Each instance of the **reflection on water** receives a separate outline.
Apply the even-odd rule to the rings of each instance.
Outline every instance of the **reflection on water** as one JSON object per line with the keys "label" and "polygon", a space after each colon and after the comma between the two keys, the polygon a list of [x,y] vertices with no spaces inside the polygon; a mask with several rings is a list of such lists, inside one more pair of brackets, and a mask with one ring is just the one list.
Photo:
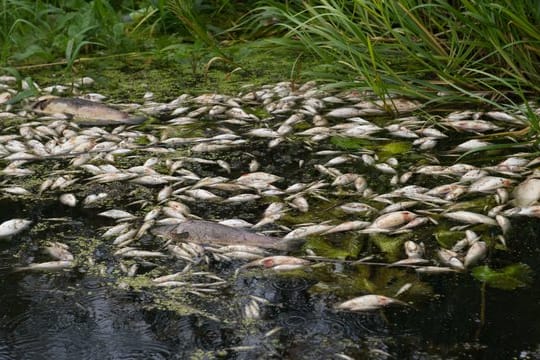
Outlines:
{"label": "reflection on water", "polygon": [[117,300],[115,296],[111,296],[107,287],[85,286],[85,282],[62,275],[26,275],[19,279],[16,286],[2,296],[3,320],[0,338],[7,358],[22,359],[73,359],[75,355],[81,359],[167,359],[170,354],[168,348],[155,335],[136,304],[136,299],[131,303]]}
{"label": "reflection on water", "polygon": [[[115,272],[110,272],[108,264],[113,260],[105,248],[98,247],[92,254],[98,263],[104,265],[105,275],[99,277],[83,268],[55,273],[13,273],[12,269],[22,260],[41,256],[35,244],[47,238],[48,231],[41,231],[33,237],[26,235],[0,243],[0,359],[183,359],[188,357],[238,359],[288,358],[293,359],[338,358],[336,354],[345,354],[356,359],[385,359],[404,358],[427,359],[485,359],[534,358],[539,352],[540,329],[532,319],[540,318],[540,280],[531,287],[510,292],[488,288],[485,294],[485,324],[481,324],[481,291],[478,283],[469,275],[413,275],[430,284],[435,295],[417,306],[365,313],[350,313],[334,311],[333,306],[339,299],[335,296],[310,291],[316,282],[310,273],[294,276],[264,271],[241,272],[231,286],[219,295],[204,300],[194,296],[184,298],[190,305],[208,312],[183,314],[157,306],[160,299],[150,291],[120,290]],[[540,250],[535,236],[540,230],[539,225],[516,221],[515,228],[521,230],[508,236],[509,244],[517,244],[507,261],[520,259],[534,267],[537,273]],[[68,237],[85,232],[84,228],[94,228],[94,224],[72,222],[50,227]],[[241,310],[251,297],[259,299],[260,313],[258,319],[242,319]],[[235,266],[219,263],[214,266],[223,273],[233,274]],[[19,210],[25,213],[44,211],[33,207]],[[87,230],[89,239],[94,234]]]}
{"label": "reflection on water", "polygon": [[[506,358],[517,355],[540,337],[540,331],[529,322],[522,323],[526,316],[539,316],[538,291],[533,288],[512,293],[488,289],[486,303],[486,324],[481,328],[479,340],[475,338],[480,326],[479,319],[480,292],[476,283],[469,279],[434,278],[433,284],[441,295],[418,310],[391,309],[383,312],[353,314],[332,311],[324,297],[310,296],[306,290],[308,282],[300,279],[272,278],[237,282],[238,293],[251,293],[268,300],[260,320],[246,323],[237,318],[212,319],[201,315],[179,315],[171,311],[154,309],[148,310],[153,298],[144,295],[115,289],[107,281],[64,272],[55,274],[11,274],[4,271],[2,277],[0,343],[0,358],[5,359],[100,359],[179,359],[198,353],[234,359],[267,358],[293,358],[298,359],[331,358],[339,353],[364,359],[409,358]],[[228,314],[237,299],[224,295],[220,301],[224,314]],[[273,329],[277,329],[272,335],[265,335]],[[213,312],[221,313],[217,307]]]}

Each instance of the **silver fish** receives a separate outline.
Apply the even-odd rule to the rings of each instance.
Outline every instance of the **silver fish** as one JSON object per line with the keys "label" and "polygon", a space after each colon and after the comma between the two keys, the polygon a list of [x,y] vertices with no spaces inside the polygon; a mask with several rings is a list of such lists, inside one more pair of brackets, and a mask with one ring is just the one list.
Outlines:
{"label": "silver fish", "polygon": [[487,255],[487,244],[483,241],[477,241],[471,245],[465,257],[464,262],[465,267],[470,267],[477,264],[481,260]]}
{"label": "silver fish", "polygon": [[368,311],[377,310],[384,307],[391,305],[397,305],[408,306],[408,304],[396,299],[380,295],[371,294],[358,297],[352,299],[336,305],[336,309],[342,310],[355,311]]}
{"label": "silver fish", "polygon": [[275,270],[291,270],[300,268],[309,265],[311,261],[291,256],[275,255],[277,256],[271,256],[256,260],[247,264],[243,266],[244,268],[257,266],[261,266],[265,268],[271,268]]}
{"label": "silver fish", "polygon": [[484,215],[467,211],[457,211],[441,214],[445,217],[457,221],[465,223],[474,224],[482,223],[489,225],[498,225],[494,219]]}
{"label": "silver fish", "polygon": [[394,228],[409,222],[417,217],[415,213],[408,211],[397,211],[382,215],[375,219],[372,224],[367,229],[382,229],[384,230]]}
{"label": "silver fish", "polygon": [[24,219],[11,219],[0,224],[0,239],[8,238],[19,233],[24,230],[28,228],[32,222],[32,221]]}
{"label": "silver fish", "polygon": [[67,268],[71,268],[73,266],[73,262],[69,260],[62,260],[58,261],[54,261],[41,263],[33,263],[26,266],[20,267],[15,268],[14,271],[55,271]]}

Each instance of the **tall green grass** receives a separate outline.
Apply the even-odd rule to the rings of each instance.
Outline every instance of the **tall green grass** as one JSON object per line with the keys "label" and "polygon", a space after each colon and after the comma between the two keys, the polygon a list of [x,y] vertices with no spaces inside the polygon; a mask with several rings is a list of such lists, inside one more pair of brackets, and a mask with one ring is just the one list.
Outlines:
{"label": "tall green grass", "polygon": [[[82,54],[97,54],[101,49],[111,54],[133,49],[150,38],[144,37],[147,33],[139,34],[142,29],[154,26],[159,16],[159,9],[155,8],[150,0],[140,2],[137,8],[134,1],[122,1],[116,2],[105,0],[84,1],[80,0],[57,1],[0,0],[0,65],[18,66],[30,63],[42,63],[64,61],[68,68],[72,67],[76,59]],[[136,13],[137,9],[142,16],[134,20],[128,17],[132,13]],[[158,6],[164,1],[155,1]]]}
{"label": "tall green grass", "polygon": [[467,94],[485,100],[487,91],[489,101],[496,102],[502,98],[510,102],[540,92],[540,3],[533,1],[508,2],[501,0],[424,1],[414,0],[385,1],[381,0],[323,0],[295,2],[261,1],[247,24],[253,29],[254,25],[272,21],[276,26],[286,31],[285,38],[277,41],[279,45],[292,46],[313,53],[325,63],[334,64],[344,73],[344,82],[359,82],[382,97],[391,92],[432,100],[447,99],[436,95],[441,93],[462,95]]}

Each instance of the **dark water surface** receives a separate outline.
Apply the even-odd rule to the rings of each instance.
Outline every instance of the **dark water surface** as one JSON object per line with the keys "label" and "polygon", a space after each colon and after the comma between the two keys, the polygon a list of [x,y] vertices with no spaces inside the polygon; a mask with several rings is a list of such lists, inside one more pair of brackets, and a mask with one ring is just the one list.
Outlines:
{"label": "dark water surface", "polygon": [[[211,300],[187,297],[186,301],[195,306],[209,307],[207,313],[182,314],[154,306],[157,299],[151,291],[122,290],[115,286],[116,279],[113,273],[98,277],[79,269],[49,273],[12,272],[12,267],[18,264],[14,251],[26,254],[34,239],[24,236],[15,240],[1,242],[0,359],[174,359],[197,358],[254,359],[264,358],[311,359],[339,358],[337,354],[345,354],[356,359],[536,359],[540,354],[540,328],[536,319],[540,318],[540,283],[538,279],[530,288],[508,291],[487,288],[485,292],[485,323],[481,323],[482,286],[468,274],[420,276],[433,287],[433,297],[414,308],[397,308],[365,313],[351,313],[337,312],[332,309],[333,297],[310,292],[313,281],[308,278],[282,276],[263,272],[240,274],[232,286]],[[540,249],[535,235],[540,231],[540,224],[531,220],[514,224],[517,231],[508,237],[509,244],[520,243],[519,250],[511,254],[539,270]],[[242,321],[240,311],[250,295],[268,300],[261,308],[261,319]],[[64,232],[80,231],[84,224],[63,225]],[[266,334],[277,327],[274,334]]]}

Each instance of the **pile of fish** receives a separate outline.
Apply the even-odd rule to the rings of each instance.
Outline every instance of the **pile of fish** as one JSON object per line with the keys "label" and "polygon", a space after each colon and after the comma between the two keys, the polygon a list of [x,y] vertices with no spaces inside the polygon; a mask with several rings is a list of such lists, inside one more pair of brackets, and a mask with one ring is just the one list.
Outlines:
{"label": "pile of fish", "polygon": [[[376,101],[371,93],[325,91],[311,81],[297,88],[288,81],[255,89],[246,88],[235,96],[217,94],[181,95],[167,103],[154,102],[151,92],[145,95],[143,104],[104,105],[105,97],[78,89],[79,98],[51,97],[49,93],[59,93],[59,85],[40,90],[46,96],[21,105],[8,103],[17,94],[15,78],[0,75],[0,119],[4,124],[0,136],[1,192],[6,197],[55,197],[66,207],[98,209],[95,214],[114,224],[102,233],[103,242],[109,243],[121,270],[129,277],[138,276],[139,262],[166,258],[187,263],[184,271],[152,279],[155,287],[188,287],[192,293],[203,295],[228,285],[226,280],[210,272],[196,272],[193,268],[214,262],[230,262],[240,270],[256,267],[285,271],[303,269],[328,260],[309,245],[312,239],[342,239],[352,234],[363,240],[382,235],[397,239],[407,233],[427,234],[405,242],[401,260],[387,262],[383,252],[343,261],[355,265],[401,267],[421,273],[462,273],[479,264],[488,256],[497,256],[496,247],[507,247],[505,236],[510,229],[512,216],[540,217],[540,173],[535,170],[540,161],[525,144],[522,152],[501,152],[486,166],[468,152],[493,148],[513,141],[508,135],[528,128],[525,114],[494,111],[460,111],[431,115],[418,102],[396,97]],[[61,269],[82,266],[86,260],[70,254],[66,245],[57,242],[46,246],[55,261],[22,265],[19,270]],[[406,302],[377,294],[370,294],[341,303],[336,308],[354,311],[371,310]],[[8,238],[32,227],[30,219],[6,219],[0,226],[0,238]],[[445,247],[424,229],[443,225],[464,237]],[[110,205],[119,183],[125,184],[127,202],[104,210],[104,204]],[[227,209],[220,218],[205,218],[211,208]],[[43,162],[61,164],[45,174],[39,164]],[[203,276],[206,282],[188,285],[193,276]],[[149,196],[138,198],[134,189],[143,188]],[[311,219],[305,223],[290,222],[296,217]],[[253,317],[255,301],[247,311]],[[27,178],[40,178],[39,186]],[[334,218],[328,210],[340,213]]]}

